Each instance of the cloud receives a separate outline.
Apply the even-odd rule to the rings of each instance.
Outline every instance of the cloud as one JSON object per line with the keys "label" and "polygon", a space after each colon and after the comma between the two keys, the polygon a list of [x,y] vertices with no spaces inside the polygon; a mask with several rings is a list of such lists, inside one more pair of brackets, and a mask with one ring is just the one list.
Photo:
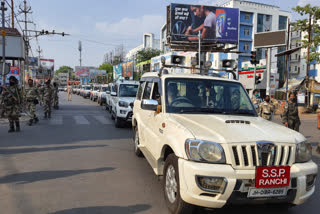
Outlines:
{"label": "cloud", "polygon": [[320,6],[320,0],[299,0],[298,5],[300,6],[304,6],[308,4],[311,4],[313,6]]}
{"label": "cloud", "polygon": [[157,15],[144,15],[144,16],[136,18],[131,18],[127,17],[123,18],[118,22],[114,23],[104,22],[98,22],[95,24],[96,30],[106,34],[110,34],[111,33],[124,36],[132,36],[141,35],[146,32],[154,33],[157,35],[159,34],[161,26],[165,23],[165,17]]}

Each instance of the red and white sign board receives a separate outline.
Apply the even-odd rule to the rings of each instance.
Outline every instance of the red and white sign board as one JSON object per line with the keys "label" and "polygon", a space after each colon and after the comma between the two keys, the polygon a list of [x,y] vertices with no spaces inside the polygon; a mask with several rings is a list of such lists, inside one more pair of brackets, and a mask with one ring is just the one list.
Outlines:
{"label": "red and white sign board", "polygon": [[256,188],[279,187],[282,187],[289,186],[290,182],[290,166],[273,166],[271,167],[256,167]]}

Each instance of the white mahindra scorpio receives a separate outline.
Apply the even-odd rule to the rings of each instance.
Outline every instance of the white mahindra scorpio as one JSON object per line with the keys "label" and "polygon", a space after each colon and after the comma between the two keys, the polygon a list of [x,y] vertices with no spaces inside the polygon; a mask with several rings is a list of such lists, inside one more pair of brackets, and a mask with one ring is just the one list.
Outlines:
{"label": "white mahindra scorpio", "polygon": [[315,191],[315,180],[317,173],[317,166],[311,159],[312,155],[311,146],[306,142],[306,138],[301,134],[285,127],[258,117],[245,89],[239,82],[215,77],[191,74],[166,74],[160,75],[154,72],[143,74],[134,104],[132,123],[134,131],[134,147],[136,155],[140,156],[144,155],[153,169],[156,175],[164,177],[163,187],[165,194],[165,199],[170,213],[183,214],[191,212],[194,205],[213,208],[220,208],[227,204],[236,204],[275,203],[286,206],[303,204]]}

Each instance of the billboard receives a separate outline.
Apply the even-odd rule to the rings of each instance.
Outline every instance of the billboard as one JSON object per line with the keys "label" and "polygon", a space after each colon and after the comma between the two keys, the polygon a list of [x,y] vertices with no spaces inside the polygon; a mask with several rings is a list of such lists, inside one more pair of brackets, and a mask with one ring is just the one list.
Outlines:
{"label": "billboard", "polygon": [[43,70],[52,71],[54,70],[54,60],[52,59],[40,59],[40,66],[41,66]]}
{"label": "billboard", "polygon": [[124,62],[120,64],[113,66],[113,78],[114,80],[123,79],[126,77],[130,78],[129,79],[129,80],[133,80],[134,66],[134,62],[133,60],[129,60],[129,61]]}
{"label": "billboard", "polygon": [[176,4],[170,4],[170,17],[169,21],[170,27],[170,35],[172,43],[191,42],[198,42],[198,35],[200,31],[202,42],[209,43],[238,43],[239,10],[234,8],[228,8],[198,5]]}
{"label": "billboard", "polygon": [[38,57],[29,57],[28,60],[29,66],[32,67],[38,67],[39,66],[38,62],[38,60],[39,62]]}
{"label": "billboard", "polygon": [[285,46],[286,44],[286,31],[284,30],[280,30],[282,31],[265,32],[259,33],[254,34],[254,46],[255,48],[264,47],[272,47]]}

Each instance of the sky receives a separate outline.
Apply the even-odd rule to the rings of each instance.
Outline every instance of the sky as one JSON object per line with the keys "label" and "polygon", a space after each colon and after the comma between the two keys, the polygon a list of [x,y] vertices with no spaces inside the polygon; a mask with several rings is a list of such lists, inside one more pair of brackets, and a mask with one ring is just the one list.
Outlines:
{"label": "sky", "polygon": [[[41,56],[44,58],[55,59],[55,70],[64,64],[73,68],[79,65],[79,60],[78,41],[82,40],[82,66],[98,66],[102,64],[104,55],[118,46],[123,44],[126,51],[127,51],[142,44],[142,36],[144,32],[154,33],[159,39],[160,28],[165,23],[166,17],[166,6],[172,3],[203,4],[210,5],[218,5],[228,0],[26,0],[32,9],[32,14],[29,14],[29,20],[36,24],[29,24],[29,29],[38,30],[44,30],[67,33],[72,35],[63,37],[59,35],[38,37],[38,41],[32,39],[31,43],[33,56],[38,56],[36,50],[39,44],[42,51]],[[297,5],[304,5],[308,3],[316,5],[320,5],[320,0],[254,0],[252,1],[279,6],[281,10],[292,11],[291,9]],[[15,0],[16,9],[24,0]],[[299,15],[293,14],[294,19]]]}

